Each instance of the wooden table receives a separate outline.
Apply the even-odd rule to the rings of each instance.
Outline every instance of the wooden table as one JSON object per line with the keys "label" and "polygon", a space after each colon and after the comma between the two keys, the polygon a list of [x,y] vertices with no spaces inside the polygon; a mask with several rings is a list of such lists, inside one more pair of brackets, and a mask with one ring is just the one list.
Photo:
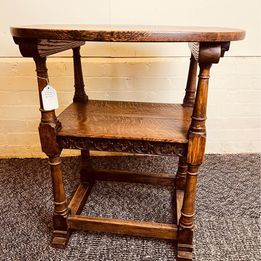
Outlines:
{"label": "wooden table", "polygon": [[[218,63],[220,59],[229,48],[230,41],[242,40],[246,34],[242,30],[222,28],[192,27],[120,26],[96,25],[36,25],[10,28],[15,42],[19,47],[22,55],[26,57],[33,57],[36,65],[40,104],[41,118],[39,129],[42,151],[48,156],[51,170],[54,197],[53,230],[52,246],[64,248],[72,230],[77,229],[177,240],[178,260],[192,260],[192,244],[194,229],[196,186],[199,167],[203,163],[206,138],[206,129],[205,125],[209,74],[212,63]],[[80,57],[80,46],[84,45],[85,41],[120,42],[183,42],[189,42],[191,53],[190,63],[186,88],[184,99],[182,104],[151,103],[89,100],[85,92]],[[176,208],[177,224],[165,224],[150,222],[122,220],[80,215],[82,209],[90,192],[96,180],[109,180],[168,185],[172,185],[176,192]],[[125,171],[116,171],[94,170],[91,165],[89,150],[121,152],[158,155],[176,155],[180,158],[176,177],[170,174],[154,174],[150,173],[134,175]],[[48,110],[44,109],[41,93],[47,83],[48,79],[45,57],[68,49],[73,49],[73,57],[75,86],[75,92],[72,104],[63,111],[57,118],[54,109]],[[81,182],[69,203],[66,198],[63,182],[60,155],[62,149],[76,149],[81,150]],[[196,77],[198,64],[200,69],[197,82]]]}

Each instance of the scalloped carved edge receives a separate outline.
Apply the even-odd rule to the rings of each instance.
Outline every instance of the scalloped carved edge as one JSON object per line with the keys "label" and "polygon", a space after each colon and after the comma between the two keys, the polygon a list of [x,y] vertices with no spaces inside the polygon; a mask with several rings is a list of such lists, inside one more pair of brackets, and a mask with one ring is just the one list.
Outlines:
{"label": "scalloped carved edge", "polygon": [[187,148],[187,144],[177,143],[172,143],[152,141],[136,140],[109,139],[96,138],[74,137],[66,137],[58,136],[57,140],[60,146],[65,149],[74,149],[85,150],[87,149],[99,151],[118,152],[133,153],[140,154],[163,155],[173,155],[182,156],[186,155]]}

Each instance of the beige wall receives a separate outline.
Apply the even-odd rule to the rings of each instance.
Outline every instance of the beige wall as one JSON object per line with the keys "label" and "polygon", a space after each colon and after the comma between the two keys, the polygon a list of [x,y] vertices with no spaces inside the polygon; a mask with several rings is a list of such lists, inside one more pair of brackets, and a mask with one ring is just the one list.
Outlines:
{"label": "beige wall", "polygon": [[[232,43],[231,49],[218,65],[213,65],[209,97],[208,118],[208,136],[207,153],[230,153],[261,152],[261,110],[260,106],[261,94],[260,90],[261,82],[261,48],[260,0],[240,1],[236,0],[224,1],[175,1],[171,0],[161,1],[118,1],[114,0],[72,1],[58,1],[35,1],[14,1],[0,0],[1,19],[0,31],[0,157],[27,157],[43,156],[40,150],[37,129],[39,120],[38,101],[34,69],[34,65],[31,59],[21,58],[18,48],[13,42],[9,32],[9,26],[22,24],[55,23],[141,24],[198,25],[237,27],[247,30],[246,40]],[[88,43],[82,50],[86,87],[90,98],[120,100],[128,100],[166,102],[178,102],[182,100],[187,73],[189,56],[189,52],[186,44],[148,44]],[[51,83],[57,90],[59,94],[60,110],[70,103],[73,93],[72,65],[69,51],[55,56],[48,61]]]}

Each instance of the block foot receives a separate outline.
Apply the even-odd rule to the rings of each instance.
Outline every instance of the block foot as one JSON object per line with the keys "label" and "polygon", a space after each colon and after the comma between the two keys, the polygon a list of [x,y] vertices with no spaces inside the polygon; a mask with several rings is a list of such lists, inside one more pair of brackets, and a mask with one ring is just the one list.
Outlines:
{"label": "block foot", "polygon": [[178,249],[177,254],[177,260],[180,261],[192,261],[192,252],[193,248],[192,245],[184,244],[179,244],[178,242],[177,251]]}
{"label": "block foot", "polygon": [[71,234],[71,232],[69,231],[59,231],[58,233],[56,232],[55,231],[52,239],[51,245],[56,248],[65,249],[66,246],[68,241]]}

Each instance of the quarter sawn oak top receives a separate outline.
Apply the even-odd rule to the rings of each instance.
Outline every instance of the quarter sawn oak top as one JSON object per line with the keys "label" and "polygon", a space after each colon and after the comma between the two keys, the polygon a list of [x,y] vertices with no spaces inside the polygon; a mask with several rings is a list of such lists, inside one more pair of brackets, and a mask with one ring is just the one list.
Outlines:
{"label": "quarter sawn oak top", "polygon": [[175,26],[157,26],[152,25],[148,26],[118,25],[31,25],[25,26],[11,27],[11,32],[14,37],[25,38],[47,39],[62,40],[91,41],[123,42],[225,42],[245,39],[245,31],[238,29],[211,27],[197,27]]}

